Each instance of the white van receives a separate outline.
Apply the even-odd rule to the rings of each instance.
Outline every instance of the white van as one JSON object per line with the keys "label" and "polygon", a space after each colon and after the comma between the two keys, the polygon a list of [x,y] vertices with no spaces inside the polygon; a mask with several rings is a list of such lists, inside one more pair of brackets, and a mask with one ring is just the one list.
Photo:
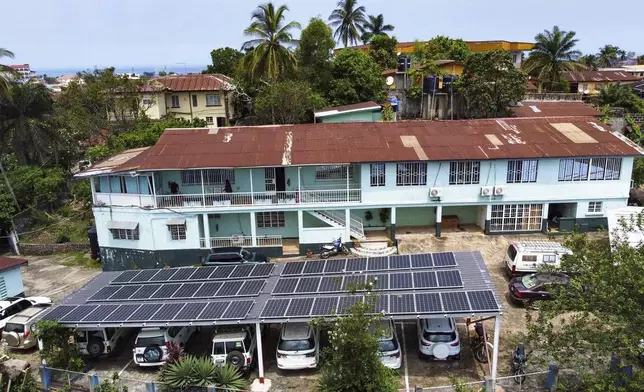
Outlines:
{"label": "white van", "polygon": [[526,241],[512,243],[508,248],[505,257],[506,270],[509,276],[513,276],[536,272],[540,264],[550,265],[557,267],[560,265],[562,255],[568,254],[572,254],[572,251],[561,244],[553,241]]}

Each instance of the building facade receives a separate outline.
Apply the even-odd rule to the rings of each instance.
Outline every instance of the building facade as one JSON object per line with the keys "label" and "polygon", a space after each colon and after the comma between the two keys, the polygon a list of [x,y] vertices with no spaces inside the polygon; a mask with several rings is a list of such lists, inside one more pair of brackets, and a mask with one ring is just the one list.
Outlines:
{"label": "building facade", "polygon": [[103,260],[107,269],[197,264],[214,247],[241,245],[271,255],[284,255],[287,242],[296,244],[295,253],[301,254],[341,236],[344,242],[367,240],[372,231],[385,231],[394,242],[397,230],[406,227],[432,227],[436,236],[446,235],[443,226],[458,229],[467,227],[493,234],[591,230],[606,226],[606,210],[627,206],[633,159],[644,151],[621,135],[612,132],[592,117],[431,122],[357,123],[213,129],[167,130],[155,147],[128,152],[101,163],[76,176],[91,178],[95,219]]}
{"label": "building facade", "polygon": [[24,289],[20,267],[27,264],[27,260],[10,257],[6,257],[0,256],[0,300],[7,297],[24,296]]}
{"label": "building facade", "polygon": [[635,73],[623,71],[580,71],[576,72],[563,72],[561,75],[563,79],[568,81],[570,85],[570,93],[580,93],[594,95],[599,94],[601,90],[611,86],[609,85],[640,81],[644,79],[644,76],[639,76]]}

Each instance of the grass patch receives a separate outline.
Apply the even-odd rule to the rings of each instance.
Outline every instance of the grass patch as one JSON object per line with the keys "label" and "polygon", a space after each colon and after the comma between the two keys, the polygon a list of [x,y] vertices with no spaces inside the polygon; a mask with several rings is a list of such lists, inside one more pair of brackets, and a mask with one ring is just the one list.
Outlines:
{"label": "grass patch", "polygon": [[62,259],[62,264],[66,266],[79,266],[87,268],[101,269],[102,267],[100,262],[91,258],[85,257],[85,252],[69,252],[57,255]]}

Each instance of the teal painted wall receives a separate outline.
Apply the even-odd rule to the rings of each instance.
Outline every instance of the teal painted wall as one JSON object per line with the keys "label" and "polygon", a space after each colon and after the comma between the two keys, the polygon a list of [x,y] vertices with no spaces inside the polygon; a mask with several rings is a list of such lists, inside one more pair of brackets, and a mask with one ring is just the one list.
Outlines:
{"label": "teal painted wall", "polygon": [[317,119],[317,122],[322,123],[331,123],[354,122],[370,122],[379,121],[381,118],[381,113],[379,109],[371,111],[367,111],[344,113],[340,113],[333,115],[323,117]]}
{"label": "teal painted wall", "polygon": [[478,206],[446,206],[442,208],[442,216],[451,215],[457,215],[459,218],[459,224],[477,224]]}
{"label": "teal painted wall", "polygon": [[[303,213],[303,228],[319,228],[332,227],[332,226],[305,211]],[[297,218],[297,212],[296,214],[296,220]]]}
{"label": "teal painted wall", "polygon": [[400,208],[400,207],[396,209],[396,227],[413,226],[422,226],[435,225],[436,221],[435,216],[435,207],[420,207]]}
{"label": "teal painted wall", "polygon": [[[384,225],[380,219],[380,209],[351,209],[351,213],[356,216],[360,218],[363,222],[363,227],[381,227]],[[373,218],[370,222],[365,219],[365,214],[369,210],[371,213]],[[384,226],[388,226],[390,222],[390,219],[388,219]]]}
{"label": "teal painted wall", "polygon": [[[209,214],[210,237],[223,237],[241,234],[251,236],[250,213],[237,214],[233,213],[219,214],[216,219],[214,214]],[[280,235],[284,238],[297,238],[299,234],[298,228],[297,211],[288,211],[283,213],[285,214],[285,227],[273,228],[257,228],[256,232],[258,236],[263,235]]]}

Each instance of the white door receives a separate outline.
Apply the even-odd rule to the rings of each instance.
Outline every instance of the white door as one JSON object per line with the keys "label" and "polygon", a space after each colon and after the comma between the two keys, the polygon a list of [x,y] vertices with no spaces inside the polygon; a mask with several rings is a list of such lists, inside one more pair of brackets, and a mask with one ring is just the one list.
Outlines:
{"label": "white door", "polygon": [[276,190],[276,175],[275,168],[265,168],[265,191],[270,192],[275,192]]}

